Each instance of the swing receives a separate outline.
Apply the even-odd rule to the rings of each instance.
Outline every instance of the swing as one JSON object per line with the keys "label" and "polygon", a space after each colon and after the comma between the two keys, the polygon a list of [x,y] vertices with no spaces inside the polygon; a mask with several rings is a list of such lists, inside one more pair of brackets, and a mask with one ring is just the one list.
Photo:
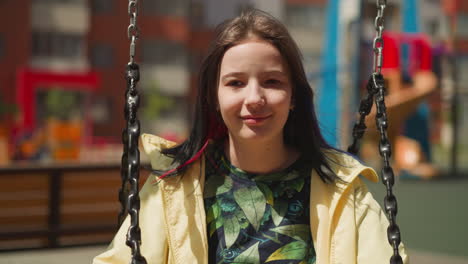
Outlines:
{"label": "swing", "polygon": [[[135,56],[136,42],[139,37],[139,29],[137,25],[138,7],[138,0],[129,0],[128,9],[130,24],[127,29],[127,35],[130,40],[129,61],[126,67],[126,78],[127,88],[125,92],[126,101],[124,110],[126,125],[122,134],[123,150],[121,170],[122,185],[119,191],[119,200],[121,204],[121,210],[119,214],[119,225],[121,224],[126,213],[130,215],[130,224],[127,234],[126,243],[131,249],[132,257],[131,264],[147,264],[146,259],[140,254],[141,234],[139,223],[139,216],[140,202],[138,194],[140,161],[140,156],[138,148],[138,140],[140,133],[140,123],[136,115],[138,109],[140,98],[136,87],[140,77],[139,66],[135,62]],[[390,164],[391,146],[387,136],[387,116],[384,95],[385,90],[383,77],[381,73],[382,63],[383,39],[382,35],[384,27],[384,10],[386,6],[386,0],[376,0],[378,11],[375,20],[376,35],[373,42],[374,59],[373,64],[373,70],[366,87],[368,94],[361,100],[359,108],[360,119],[353,127],[353,141],[347,151],[353,154],[357,154],[359,150],[359,142],[366,130],[365,119],[370,112],[374,101],[376,106],[376,125],[380,134],[379,152],[383,160],[384,165],[381,172],[383,182],[386,187],[387,193],[384,199],[384,209],[389,219],[390,223],[387,230],[388,240],[393,249],[393,255],[390,260],[390,264],[403,264],[398,248],[401,241],[399,228],[396,223],[397,201],[392,189],[394,182],[394,174]]]}

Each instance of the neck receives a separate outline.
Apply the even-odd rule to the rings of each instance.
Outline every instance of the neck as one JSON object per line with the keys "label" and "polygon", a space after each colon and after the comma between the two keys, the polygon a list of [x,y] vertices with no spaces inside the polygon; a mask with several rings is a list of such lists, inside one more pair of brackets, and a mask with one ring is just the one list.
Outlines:
{"label": "neck", "polygon": [[283,140],[277,140],[270,142],[240,142],[230,136],[225,149],[227,157],[233,165],[245,171],[253,173],[267,173],[281,170],[292,164],[298,157],[300,153],[285,145]]}

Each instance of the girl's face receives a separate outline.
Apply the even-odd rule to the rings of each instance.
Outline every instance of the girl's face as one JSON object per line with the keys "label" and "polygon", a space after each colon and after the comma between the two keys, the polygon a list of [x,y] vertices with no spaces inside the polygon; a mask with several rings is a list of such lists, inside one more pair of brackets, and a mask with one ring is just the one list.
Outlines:
{"label": "girl's face", "polygon": [[292,89],[287,66],[280,53],[275,47],[267,42],[256,39],[249,39],[227,50],[221,62],[220,73],[217,93],[220,113],[231,137],[238,141],[254,140],[258,141],[283,140],[283,129],[288,117],[291,104]]}

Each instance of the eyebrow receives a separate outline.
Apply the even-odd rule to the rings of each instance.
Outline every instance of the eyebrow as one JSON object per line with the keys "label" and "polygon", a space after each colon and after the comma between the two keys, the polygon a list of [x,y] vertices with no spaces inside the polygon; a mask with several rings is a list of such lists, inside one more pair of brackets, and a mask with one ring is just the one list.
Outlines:
{"label": "eyebrow", "polygon": [[230,77],[238,77],[244,75],[245,75],[245,73],[239,72],[230,72],[226,74],[222,76],[221,76],[220,80],[223,81]]}
{"label": "eyebrow", "polygon": [[[226,74],[222,76],[221,75],[221,80],[224,80],[230,77],[238,77],[243,75],[247,75],[243,72],[230,72]],[[270,71],[266,71],[261,73],[261,75],[276,74],[287,76],[288,75],[286,72],[278,70],[272,70]]]}
{"label": "eyebrow", "polygon": [[266,75],[269,74],[276,74],[283,75],[287,76],[288,75],[287,72],[278,70],[273,70],[269,71],[263,72],[261,73]]}

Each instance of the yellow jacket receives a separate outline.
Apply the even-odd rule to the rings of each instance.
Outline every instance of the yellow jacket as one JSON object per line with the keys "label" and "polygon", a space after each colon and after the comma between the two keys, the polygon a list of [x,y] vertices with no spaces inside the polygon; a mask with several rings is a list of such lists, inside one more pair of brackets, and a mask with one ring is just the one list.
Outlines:
{"label": "yellow jacket", "polygon": [[[386,233],[388,221],[380,207],[359,177],[361,175],[377,183],[378,177],[374,170],[365,166],[350,156],[336,152],[329,152],[330,159],[338,161],[330,164],[334,172],[347,183],[324,184],[313,169],[310,195],[310,227],[317,256],[315,264],[373,264],[388,263],[393,250],[388,243]],[[144,185],[140,193],[141,202],[140,221],[142,243],[141,252],[149,264],[190,264],[195,263],[206,264],[208,257],[208,240],[203,197],[204,175],[204,158],[190,166],[182,177],[167,178],[156,184],[152,183],[156,178],[150,177]],[[127,217],[107,250],[93,259],[93,264],[111,263],[116,264],[129,264],[131,257],[130,248],[125,245],[126,235],[130,221]],[[140,139],[145,151],[149,156],[153,169],[167,168],[171,160],[159,153],[161,149],[173,145],[173,143],[152,135],[144,134]],[[399,251],[405,263],[409,263],[402,244]]]}

